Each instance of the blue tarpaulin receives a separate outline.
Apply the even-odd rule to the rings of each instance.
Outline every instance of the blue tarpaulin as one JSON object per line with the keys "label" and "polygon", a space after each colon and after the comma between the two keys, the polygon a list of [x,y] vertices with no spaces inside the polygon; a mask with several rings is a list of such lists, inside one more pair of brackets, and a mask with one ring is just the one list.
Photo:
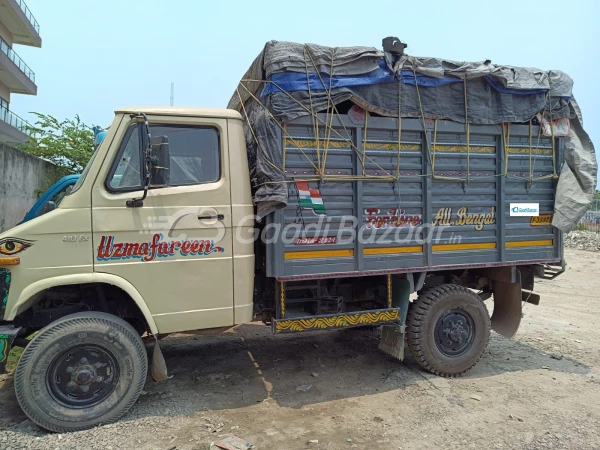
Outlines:
{"label": "blue tarpaulin", "polygon": [[[342,75],[335,75],[331,77],[327,74],[319,74],[312,72],[307,73],[297,72],[283,72],[275,73],[270,76],[261,93],[261,97],[274,93],[282,91],[288,92],[309,91],[318,91],[347,87],[355,87],[397,82],[396,78],[383,61],[381,61],[378,68],[371,72],[363,74],[346,76]],[[448,75],[438,78],[432,77],[405,69],[398,72],[403,84],[422,87],[438,87],[454,83],[463,83],[462,79]],[[532,95],[546,92],[546,89],[513,89],[505,87],[500,80],[490,76],[484,76],[485,81],[493,88],[501,93],[521,95]]]}

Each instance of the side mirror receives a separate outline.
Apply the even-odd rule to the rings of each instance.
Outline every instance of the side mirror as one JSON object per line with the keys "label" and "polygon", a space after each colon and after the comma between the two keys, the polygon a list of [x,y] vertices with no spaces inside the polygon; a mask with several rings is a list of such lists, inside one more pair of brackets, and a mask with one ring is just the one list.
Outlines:
{"label": "side mirror", "polygon": [[168,138],[167,136],[157,136],[151,138],[152,155],[151,160],[151,187],[161,187],[169,185],[170,173],[170,156]]}
{"label": "side mirror", "polygon": [[56,209],[56,205],[54,201],[47,201],[44,205],[39,215],[40,216],[45,214]]}

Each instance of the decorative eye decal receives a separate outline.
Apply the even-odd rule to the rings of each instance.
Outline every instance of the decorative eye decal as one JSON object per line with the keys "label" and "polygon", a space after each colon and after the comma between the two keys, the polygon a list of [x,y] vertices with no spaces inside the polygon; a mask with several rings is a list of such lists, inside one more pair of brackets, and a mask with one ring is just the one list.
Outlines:
{"label": "decorative eye decal", "polygon": [[0,255],[12,256],[16,254],[25,250],[33,245],[34,241],[27,240],[19,238],[8,237],[0,239]]}

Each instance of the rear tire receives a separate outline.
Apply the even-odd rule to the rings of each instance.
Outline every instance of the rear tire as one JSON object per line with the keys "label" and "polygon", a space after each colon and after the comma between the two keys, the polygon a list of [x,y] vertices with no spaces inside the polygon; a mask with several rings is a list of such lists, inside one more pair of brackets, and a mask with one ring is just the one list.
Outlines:
{"label": "rear tire", "polygon": [[409,350],[415,360],[425,369],[435,374],[447,377],[453,377],[468,372],[479,360],[487,348],[490,332],[490,316],[484,304],[477,294],[462,286],[447,284],[435,287],[424,292],[410,306],[408,311],[406,339]]}
{"label": "rear tire", "polygon": [[23,353],[15,372],[15,391],[20,406],[30,419],[41,427],[54,432],[67,432],[81,430],[116,421],[131,408],[138,398],[145,384],[148,366],[146,350],[140,336],[130,324],[115,316],[100,312],[85,312],[66,316],[47,326],[32,340]]}

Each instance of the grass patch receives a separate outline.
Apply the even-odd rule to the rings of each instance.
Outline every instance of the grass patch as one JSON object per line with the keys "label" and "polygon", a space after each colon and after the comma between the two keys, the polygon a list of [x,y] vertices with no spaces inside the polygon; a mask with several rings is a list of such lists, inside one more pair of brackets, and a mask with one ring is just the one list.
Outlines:
{"label": "grass patch", "polygon": [[[7,371],[13,371],[16,367],[19,361],[24,350],[24,348],[20,347],[13,347],[8,355],[8,359],[6,367]],[[29,341],[39,333],[37,331],[26,338]]]}
{"label": "grass patch", "polygon": [[13,347],[10,352],[8,357],[7,366],[6,365],[7,370],[11,371],[15,369],[18,362],[24,350],[23,348],[19,347]]}

